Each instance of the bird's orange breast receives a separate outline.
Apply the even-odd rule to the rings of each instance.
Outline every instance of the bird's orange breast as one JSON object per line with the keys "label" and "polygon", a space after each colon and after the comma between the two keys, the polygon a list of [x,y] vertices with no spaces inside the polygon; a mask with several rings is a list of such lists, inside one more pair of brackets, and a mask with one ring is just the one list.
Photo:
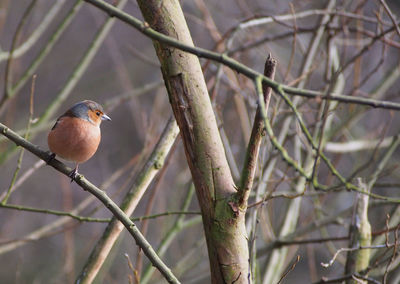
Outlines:
{"label": "bird's orange breast", "polygon": [[79,163],[85,162],[93,156],[97,149],[101,139],[100,129],[98,125],[95,125],[86,120],[74,117],[61,117],[53,130],[51,130],[48,136],[48,144],[51,151],[62,158]]}

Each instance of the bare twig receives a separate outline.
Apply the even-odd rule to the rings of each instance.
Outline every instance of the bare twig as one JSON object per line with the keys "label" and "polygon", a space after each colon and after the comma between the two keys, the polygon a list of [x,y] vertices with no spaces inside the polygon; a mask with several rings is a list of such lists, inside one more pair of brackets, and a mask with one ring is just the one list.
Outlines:
{"label": "bare twig", "polygon": [[395,17],[391,11],[385,0],[379,0],[379,1],[382,5],[389,16],[392,22],[394,27],[395,27],[397,33],[400,37],[400,30],[399,25],[396,20]]}
{"label": "bare twig", "polygon": [[[383,283],[387,283],[387,279],[388,273],[392,264],[395,260],[396,256],[398,255],[398,251],[397,251],[399,243],[398,240],[399,242],[398,232],[400,228],[400,225],[398,225],[394,233],[394,239],[393,252],[389,262],[387,263],[384,274],[383,279]],[[387,241],[386,243],[386,247],[389,248],[389,245]],[[387,221],[387,227],[388,225],[388,219]],[[388,227],[387,229],[389,229]]]}
{"label": "bare twig", "polygon": [[[8,83],[6,96],[3,97],[0,103],[0,113],[5,109],[4,107],[7,100],[15,95],[28,81],[40,65],[40,64],[46,57],[50,52],[54,46],[57,41],[72,21],[72,20],[79,10],[83,3],[81,0],[76,0],[76,2],[62,21],[57,27],[55,31],[52,35],[50,40],[46,44],[35,58],[27,69],[14,85],[10,84],[13,82],[9,81]],[[9,57],[8,62],[13,59],[12,48]]]}
{"label": "bare twig", "polygon": [[61,0],[59,1],[55,1],[51,8],[46,14],[43,19],[40,23],[34,30],[32,34],[19,46],[13,49],[12,55],[8,51],[4,51],[0,52],[0,63],[8,59],[11,55],[14,59],[21,56],[31,49],[34,45],[48,28],[52,26],[52,22],[56,17],[66,0]]}
{"label": "bare twig", "polygon": [[[21,211],[39,213],[52,215],[57,216],[67,216],[80,222],[108,223],[113,219],[107,218],[98,218],[82,216],[71,212],[67,212],[63,211],[46,209],[30,207],[21,205],[11,204],[6,204],[0,203],[0,208],[11,209]],[[144,220],[153,219],[161,217],[179,215],[201,215],[201,212],[197,211],[168,211],[166,212],[139,217],[135,217],[129,218],[134,222],[140,222]]]}
{"label": "bare twig", "polygon": [[297,255],[297,257],[295,261],[287,271],[282,275],[280,279],[277,283],[278,284],[282,283],[282,282],[287,275],[295,268],[297,264],[300,260],[300,255]]}
{"label": "bare twig", "polygon": [[[16,170],[15,170],[9,187],[4,197],[1,202],[2,204],[6,204],[12,192],[15,185],[18,174],[21,168],[22,161],[24,153],[25,148],[22,148],[20,154],[19,158],[18,158]],[[29,139],[30,132],[31,126],[33,122],[34,104],[34,94],[36,78],[35,74],[32,78],[31,91],[30,95],[29,114],[27,129],[26,133],[25,134],[25,139]]]}
{"label": "bare twig", "polygon": [[11,71],[12,66],[14,49],[15,49],[20,35],[23,27],[33,9],[36,4],[37,0],[32,0],[24,12],[15,32],[10,50],[10,54],[8,58],[5,70],[4,76],[5,80],[4,87],[4,93],[2,98],[0,101],[0,109],[1,109],[5,102],[10,98],[10,94],[12,82],[12,69]]}
{"label": "bare twig", "polygon": [[[350,248],[341,248],[337,250],[337,251],[329,262],[326,263],[322,262],[321,261],[321,266],[326,268],[332,266],[334,263],[339,254],[343,252],[349,252],[366,249],[378,249],[385,248],[388,246],[385,244],[381,244],[383,245],[367,246],[361,246]],[[394,247],[395,244],[389,244],[389,247]]]}

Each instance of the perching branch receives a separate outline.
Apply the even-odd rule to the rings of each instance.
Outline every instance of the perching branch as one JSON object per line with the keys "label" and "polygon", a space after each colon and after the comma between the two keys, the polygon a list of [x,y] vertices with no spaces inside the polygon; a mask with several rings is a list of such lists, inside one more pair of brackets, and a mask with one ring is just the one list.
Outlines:
{"label": "perching branch", "polygon": [[[137,245],[142,249],[144,253],[152,263],[161,273],[169,283],[180,283],[171,271],[158,256],[154,250],[135,225],[129,218],[108,196],[104,191],[98,188],[83,176],[79,174],[74,180],[78,185],[98,198],[113,214],[125,227],[136,241]],[[51,160],[51,155],[47,152],[42,150],[37,146],[26,140],[22,137],[0,122],[0,133],[8,138],[19,146],[24,148],[44,161],[50,161],[49,165],[65,175],[68,176],[72,169],[56,159]]]}

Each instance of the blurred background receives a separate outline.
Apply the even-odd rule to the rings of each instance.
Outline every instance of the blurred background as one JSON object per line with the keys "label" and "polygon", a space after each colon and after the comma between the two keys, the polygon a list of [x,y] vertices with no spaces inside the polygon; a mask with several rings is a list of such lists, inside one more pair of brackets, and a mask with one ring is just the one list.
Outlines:
{"label": "blurred background", "polygon": [[[102,123],[102,141],[94,157],[79,167],[80,173],[105,191],[119,204],[152,150],[172,113],[158,63],[151,40],[133,28],[117,20],[110,20],[106,14],[90,4],[79,1],[19,0],[1,0],[0,8],[0,122],[21,134],[25,134],[28,127],[32,76],[36,75],[33,99],[33,118],[29,134],[30,140],[43,149],[47,149],[47,134],[57,118],[76,102],[87,99],[101,103],[113,121]],[[180,1],[195,45],[219,52],[224,52],[257,71],[263,72],[265,59],[269,53],[278,61],[275,80],[292,86],[321,91],[334,90],[340,94],[399,102],[399,63],[400,33],[393,26],[393,20],[379,1],[241,1],[194,0]],[[93,247],[107,226],[104,222],[80,222],[71,218],[0,207],[0,283],[72,283],[86,262]],[[371,190],[379,195],[399,198],[399,150],[391,144],[399,130],[399,117],[396,111],[340,103],[331,106],[327,113],[319,100],[298,99],[298,108],[309,130],[319,142],[318,130],[324,129],[324,152],[341,174],[355,184],[358,176],[368,182],[375,173],[378,179]],[[322,161],[317,173],[319,182],[335,189],[326,193],[307,185],[294,221],[294,239],[329,239],[324,241],[285,245],[288,254],[279,260],[290,266],[299,254],[301,259],[285,278],[285,283],[316,283],[323,277],[334,278],[343,275],[345,254],[341,254],[332,266],[324,268],[319,263],[329,261],[338,248],[348,247],[348,228],[351,221],[356,194],[345,190]],[[26,151],[21,159],[21,149],[0,135],[0,200],[12,204],[43,209],[70,212],[80,206],[76,215],[110,219],[111,213],[77,185]],[[259,194],[251,197],[248,220],[249,235],[253,236],[257,258],[256,281],[266,283],[269,260],[292,200],[284,197],[292,192],[298,183],[299,175],[281,157],[265,138],[254,192]],[[257,103],[253,81],[216,63],[201,58],[205,76],[234,178],[238,181]],[[147,239],[156,249],[172,227],[176,232],[163,257],[183,283],[206,283],[210,282],[207,251],[200,216],[195,214],[170,215],[149,219],[145,230]],[[190,191],[191,180],[182,145],[179,138],[161,174],[149,187],[134,213],[133,217],[180,211]],[[129,265],[146,270],[149,261],[144,257],[140,262],[134,240],[125,231],[112,251],[95,283],[134,283],[134,274]],[[389,228],[399,225],[397,203],[370,201],[369,216],[374,238],[385,236],[387,214],[391,216]],[[295,160],[304,162],[311,149],[298,123],[291,122],[282,145]],[[269,113],[276,136],[285,128],[284,121],[292,112],[275,93],[272,98]],[[372,256],[385,261],[370,276],[381,280],[392,252],[387,249]],[[394,283],[400,279],[400,273],[396,269],[400,261],[395,257],[386,276]],[[123,10],[142,20],[136,1],[125,1]],[[395,0],[386,2],[396,20],[400,12],[400,4]],[[194,194],[186,211],[198,214],[199,208]],[[159,273],[155,271],[148,283],[164,283]],[[391,148],[390,158],[379,172],[378,165]],[[327,125],[321,129],[322,117],[327,117]],[[179,217],[184,225],[176,226]],[[391,242],[394,235],[387,230]]]}

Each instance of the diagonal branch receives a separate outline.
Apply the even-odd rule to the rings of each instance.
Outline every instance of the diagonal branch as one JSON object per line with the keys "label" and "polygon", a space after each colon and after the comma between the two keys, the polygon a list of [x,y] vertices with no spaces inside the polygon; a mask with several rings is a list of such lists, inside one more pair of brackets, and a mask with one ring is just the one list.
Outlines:
{"label": "diagonal branch", "polygon": [[[180,283],[178,279],[174,276],[172,272],[158,256],[150,244],[144,237],[136,226],[129,218],[107,194],[93,184],[82,175],[76,175],[78,176],[74,179],[78,185],[98,198],[113,214],[125,227],[135,240],[137,245],[143,250],[144,254],[148,257],[151,262],[161,273],[169,283]],[[18,145],[24,148],[44,161],[49,161],[51,156],[48,152],[41,150],[38,146],[33,144],[22,137],[0,122],[0,133],[5,136]],[[58,160],[54,159],[49,162],[49,165],[65,175],[68,176],[72,169],[68,167]]]}

